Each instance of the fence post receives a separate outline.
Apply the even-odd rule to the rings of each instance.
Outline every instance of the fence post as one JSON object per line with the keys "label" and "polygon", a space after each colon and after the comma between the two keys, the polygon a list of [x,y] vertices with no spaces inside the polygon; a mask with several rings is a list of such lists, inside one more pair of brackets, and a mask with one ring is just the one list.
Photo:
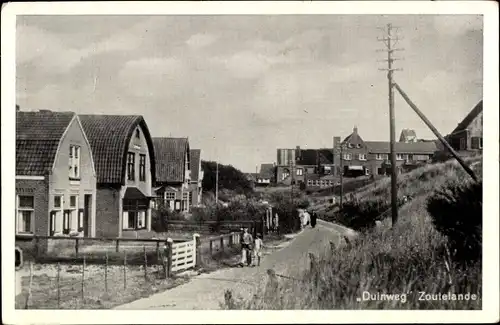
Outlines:
{"label": "fence post", "polygon": [[116,239],[116,251],[118,254],[119,250],[119,239]]}
{"label": "fence post", "polygon": [[124,262],[123,266],[124,282],[124,289],[126,289],[126,274],[127,258],[127,253],[128,252],[124,251]]}
{"label": "fence post", "polygon": [[200,236],[197,232],[193,235],[194,245],[195,264],[195,267],[201,267],[201,245]]}
{"label": "fence post", "polygon": [[232,247],[233,245],[233,240],[234,234],[232,231],[229,236],[229,244],[228,242],[229,247]]}
{"label": "fence post", "polygon": [[221,235],[220,240],[220,248],[223,253],[224,250],[224,235]]}
{"label": "fence post", "polygon": [[156,253],[157,261],[156,263],[158,264],[160,260],[160,241],[157,241],[156,244]]}
{"label": "fence post", "polygon": [[82,303],[84,303],[84,289],[85,273],[85,268],[86,264],[85,255],[83,255],[83,259],[82,272],[82,280],[81,289],[82,299]]}
{"label": "fence post", "polygon": [[166,247],[166,255],[167,259],[166,268],[166,277],[170,278],[172,274],[172,250],[173,242],[172,238],[168,238],[167,240]]}
{"label": "fence post", "polygon": [[75,252],[76,258],[78,258],[79,252],[79,240],[77,237],[75,240]]}
{"label": "fence post", "polygon": [[60,264],[58,261],[57,266],[57,307],[60,308]]}
{"label": "fence post", "polygon": [[31,260],[30,265],[30,276],[29,281],[28,294],[26,299],[25,308],[25,309],[29,309],[29,305],[31,297],[32,288],[33,276],[33,263]]}
{"label": "fence post", "polygon": [[143,248],[144,258],[144,276],[146,281],[148,280],[147,275],[147,265],[148,267],[147,261],[147,257],[146,248],[144,244]]}
{"label": "fence post", "polygon": [[106,257],[105,264],[105,291],[107,294],[108,290],[108,284],[107,280],[108,276],[108,263],[109,263],[108,259],[109,259],[108,255],[108,251],[106,251],[105,259]]}
{"label": "fence post", "polygon": [[212,239],[209,239],[210,254],[211,257],[213,254],[213,243]]}

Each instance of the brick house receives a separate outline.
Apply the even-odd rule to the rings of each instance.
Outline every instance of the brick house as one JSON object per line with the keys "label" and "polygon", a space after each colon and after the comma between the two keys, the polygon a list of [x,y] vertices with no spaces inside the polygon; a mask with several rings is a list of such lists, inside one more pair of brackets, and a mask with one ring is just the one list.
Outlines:
{"label": "brick house", "polygon": [[266,164],[261,164],[259,173],[255,173],[255,185],[258,186],[266,186],[275,183],[275,164],[274,164],[264,163]]}
{"label": "brick house", "polygon": [[96,168],[97,178],[96,221],[97,226],[96,235],[103,237],[128,237],[136,235],[138,231],[151,231],[151,209],[150,202],[152,194],[152,182],[155,176],[155,163],[153,142],[147,124],[142,116],[134,115],[79,115],[91,146]]}
{"label": "brick house", "polygon": [[457,126],[446,138],[450,145],[457,151],[463,151],[474,150],[472,151],[482,150],[483,144],[483,136],[482,132],[483,126],[483,101],[481,100]]}
{"label": "brick house", "polygon": [[204,175],[201,165],[201,149],[190,149],[190,164],[191,178],[189,200],[189,206],[193,207],[194,206],[199,206],[202,202],[202,183]]}
{"label": "brick house", "polygon": [[399,142],[406,142],[404,143],[416,142],[418,141],[415,130],[410,129],[403,129],[401,132]]}
{"label": "brick house", "polygon": [[78,116],[72,112],[56,112],[45,110],[28,112],[16,110],[16,117],[16,241],[30,240],[32,235],[49,236],[77,236],[94,237],[96,233],[96,173],[90,145]]}
{"label": "brick house", "polygon": [[190,185],[191,181],[190,160],[190,150],[188,138],[153,138],[154,147],[157,159],[156,166],[155,194],[157,201],[162,200],[171,209],[175,211],[186,212],[190,212],[189,197],[191,192]]}
{"label": "brick house", "polygon": [[307,183],[307,178],[315,179],[321,175],[335,175],[333,156],[333,150],[325,148],[319,149],[301,149],[299,145],[294,149],[277,149],[276,180],[277,183],[286,185],[290,185],[293,178],[294,184]]}
{"label": "brick house", "polygon": [[[374,175],[385,175],[390,173],[391,167],[389,153],[390,155],[390,143],[382,141],[364,141],[359,134],[357,127],[354,127],[352,133],[342,141],[343,148],[342,155],[343,174],[347,176]],[[437,149],[435,141],[419,141],[417,142],[396,142],[395,147],[398,172],[404,172],[415,168],[429,162]],[[335,155],[335,165],[340,169],[340,155]]]}

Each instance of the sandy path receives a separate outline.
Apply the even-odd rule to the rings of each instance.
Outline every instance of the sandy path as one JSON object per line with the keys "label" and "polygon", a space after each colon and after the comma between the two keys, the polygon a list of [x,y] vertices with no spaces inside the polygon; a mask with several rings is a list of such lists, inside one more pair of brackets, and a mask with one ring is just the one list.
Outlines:
{"label": "sandy path", "polygon": [[220,304],[223,300],[225,290],[232,290],[234,296],[250,297],[259,284],[266,280],[266,270],[272,268],[279,274],[295,277],[309,266],[308,252],[318,255],[326,249],[330,249],[330,241],[338,243],[340,239],[339,234],[345,231],[340,227],[318,220],[317,227],[313,229],[309,228],[294,236],[292,241],[287,242],[285,246],[262,258],[261,267],[230,268],[196,276],[185,284],[155,295],[116,307],[115,309],[133,310],[156,309],[176,309],[180,310],[203,309],[220,309]]}

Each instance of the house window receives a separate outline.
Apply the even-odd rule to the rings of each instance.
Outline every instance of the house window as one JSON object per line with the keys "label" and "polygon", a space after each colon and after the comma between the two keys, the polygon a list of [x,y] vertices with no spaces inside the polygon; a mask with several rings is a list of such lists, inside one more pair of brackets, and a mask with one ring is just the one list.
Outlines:
{"label": "house window", "polygon": [[124,198],[123,203],[123,215],[122,213],[123,227],[122,225],[123,230],[138,230],[146,228],[146,213],[149,207],[149,203],[148,200],[125,200]]}
{"label": "house window", "polygon": [[28,234],[33,234],[34,218],[34,196],[17,196],[17,214],[17,233]]}
{"label": "house window", "polygon": [[379,168],[377,169],[378,175],[384,175],[384,169],[383,168]]}
{"label": "house window", "polygon": [[311,186],[312,185],[312,181],[310,180],[308,180],[307,183],[308,186]]}
{"label": "house window", "polygon": [[63,219],[62,200],[62,196],[60,195],[57,195],[53,196],[53,201],[51,214],[50,231],[50,235],[52,236],[56,234],[64,232],[63,231]]}
{"label": "house window", "polygon": [[350,143],[348,144],[348,148],[354,148],[354,144]]}
{"label": "house window", "polygon": [[189,192],[188,198],[189,196],[189,205],[192,206],[193,204],[193,197],[192,192]]}
{"label": "house window", "polygon": [[343,159],[346,160],[351,160],[352,158],[352,154],[348,153],[344,153],[346,154],[343,154]]}
{"label": "house window", "polygon": [[72,145],[70,145],[69,160],[69,178],[72,179],[79,179],[80,177],[80,146]]}
{"label": "house window", "polygon": [[366,154],[359,154],[358,157],[359,160],[366,161],[367,159],[366,158]]}
{"label": "house window", "polygon": [[384,158],[383,159],[383,154],[376,154],[376,160],[383,160]]}
{"label": "house window", "polygon": [[140,131],[138,128],[135,132],[135,137],[138,139],[140,139]]}
{"label": "house window", "polygon": [[69,234],[72,230],[76,230],[78,226],[78,198],[75,194],[70,196],[69,205],[69,209],[65,210],[65,212],[63,218],[63,233],[65,234]]}
{"label": "house window", "polygon": [[414,160],[414,155],[412,154],[408,154],[407,156],[407,160],[412,161]]}
{"label": "house window", "polygon": [[130,151],[127,155],[127,174],[128,180],[133,181],[135,180],[135,154],[131,152]]}
{"label": "house window", "polygon": [[166,200],[175,200],[175,192],[166,192],[165,195]]}
{"label": "house window", "polygon": [[303,174],[303,169],[302,168],[298,168],[296,172],[296,173],[298,176],[302,176]]}
{"label": "house window", "polygon": [[356,144],[357,148],[361,148],[361,144],[357,144],[357,146]]}
{"label": "house window", "polygon": [[396,154],[396,160],[403,160],[404,159],[404,155],[400,154]]}
{"label": "house window", "polygon": [[146,177],[145,173],[146,169],[146,155],[142,154],[140,154],[139,174],[139,180],[144,182],[145,180],[146,182]]}
{"label": "house window", "polygon": [[482,137],[471,137],[471,148],[474,149],[482,149]]}

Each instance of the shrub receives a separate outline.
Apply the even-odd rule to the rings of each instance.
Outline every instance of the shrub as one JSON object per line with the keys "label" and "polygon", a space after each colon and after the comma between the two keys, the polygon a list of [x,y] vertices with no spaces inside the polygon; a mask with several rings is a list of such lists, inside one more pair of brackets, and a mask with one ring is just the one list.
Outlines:
{"label": "shrub", "polygon": [[171,210],[170,208],[166,206],[161,202],[156,209],[152,209],[152,230],[158,232],[165,232],[167,228],[167,220],[181,220],[185,221],[186,219],[183,213],[176,211]]}
{"label": "shrub", "polygon": [[452,252],[452,257],[461,262],[481,260],[482,238],[482,181],[465,184],[456,182],[450,182],[438,190],[431,196],[427,199],[427,209],[432,218],[433,224],[438,231],[447,237]]}

